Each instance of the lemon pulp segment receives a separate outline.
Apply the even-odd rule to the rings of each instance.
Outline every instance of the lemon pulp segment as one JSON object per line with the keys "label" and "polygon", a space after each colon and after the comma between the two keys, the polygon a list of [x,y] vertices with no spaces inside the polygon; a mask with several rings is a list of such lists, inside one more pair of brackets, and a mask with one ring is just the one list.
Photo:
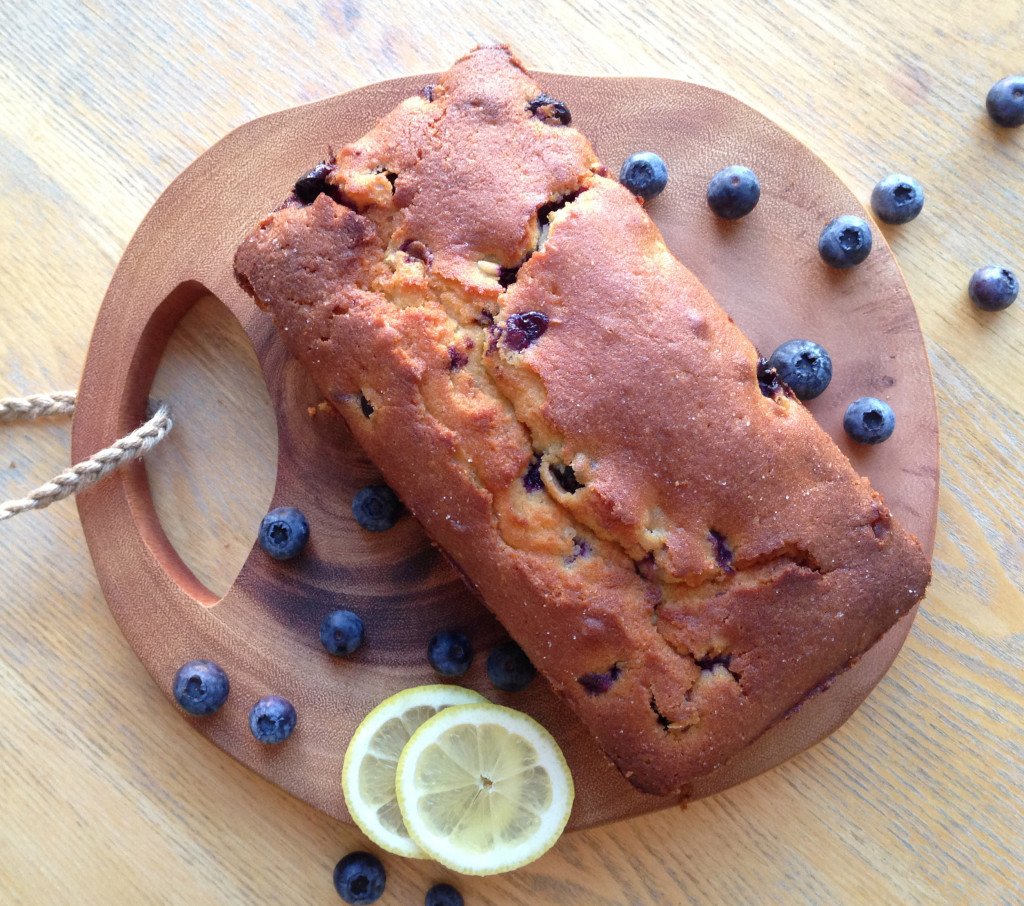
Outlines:
{"label": "lemon pulp segment", "polygon": [[397,786],[399,806],[412,837],[427,854],[458,871],[475,874],[491,874],[531,862],[554,844],[564,827],[571,809],[573,788],[571,776],[556,743],[540,725],[522,713],[487,703],[457,706],[426,721],[413,735],[399,760]]}

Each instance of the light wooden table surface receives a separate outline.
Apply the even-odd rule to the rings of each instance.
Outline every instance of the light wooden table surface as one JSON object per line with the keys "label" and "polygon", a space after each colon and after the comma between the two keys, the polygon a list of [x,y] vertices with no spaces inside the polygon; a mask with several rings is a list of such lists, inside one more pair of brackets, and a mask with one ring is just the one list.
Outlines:
{"label": "light wooden table surface", "polygon": [[[965,296],[968,277],[980,264],[1009,264],[1024,276],[1024,130],[1000,131],[984,116],[983,97],[996,78],[1023,70],[1024,5],[1005,0],[978,7],[941,0],[904,11],[883,0],[758,3],[471,2],[398,3],[195,0],[180,4],[0,0],[0,397],[76,386],[100,300],[127,241],[161,190],[212,142],[250,118],[385,78],[441,69],[478,43],[508,41],[531,68],[597,75],[634,74],[694,80],[730,92],[792,131],[833,167],[863,200],[887,171],[911,172],[925,185],[927,202],[919,221],[885,231],[915,299],[931,359],[939,407],[943,468],[933,584],[907,644],[886,679],[853,718],[827,742],[737,789],[688,807],[568,836],[535,866],[495,879],[460,879],[428,863],[389,858],[385,903],[416,904],[436,880],[453,880],[471,904],[1010,903],[1024,902],[1024,300],[1000,315],[976,313]],[[103,602],[72,502],[0,523],[0,903],[335,903],[331,872],[341,855],[367,845],[361,834],[279,791],[187,728],[127,646]],[[276,450],[268,399],[239,328],[212,301],[202,303],[183,321],[166,354],[153,394],[174,400],[180,426],[148,465],[167,534],[201,579],[222,592],[240,567],[270,496]],[[67,465],[69,423],[0,424],[0,499],[19,496]]]}

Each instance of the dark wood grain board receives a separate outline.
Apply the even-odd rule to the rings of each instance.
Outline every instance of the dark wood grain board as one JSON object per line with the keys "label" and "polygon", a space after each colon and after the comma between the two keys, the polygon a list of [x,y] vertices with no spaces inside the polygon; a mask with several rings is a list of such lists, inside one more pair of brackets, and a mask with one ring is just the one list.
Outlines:
{"label": "dark wood grain board", "polygon": [[[308,514],[314,538],[302,559],[282,565],[255,548],[229,592],[219,601],[195,579],[170,545],[155,515],[143,464],[136,465],[79,496],[79,508],[94,564],[110,608],[129,642],[166,695],[177,667],[196,656],[221,662],[231,677],[232,695],[217,716],[185,720],[249,767],[329,814],[347,820],[340,784],[341,763],[352,729],[377,702],[399,689],[437,679],[424,659],[427,640],[440,628],[458,628],[470,634],[479,653],[465,682],[494,700],[528,711],[555,733],[573,768],[578,795],[570,827],[580,828],[662,808],[677,801],[640,795],[610,766],[584,729],[540,681],[519,696],[497,693],[486,679],[484,656],[505,634],[408,516],[386,534],[372,535],[357,528],[349,512],[352,494],[377,474],[335,414],[323,408],[312,385],[279,344],[268,320],[234,283],[231,266],[234,249],[251,224],[283,198],[296,178],[336,147],[361,135],[383,112],[433,79],[425,75],[386,82],[250,122],[217,143],[174,181],[140,225],[115,274],[95,325],[74,424],[72,453],[77,461],[139,423],[163,347],[181,316],[198,297],[212,292],[233,312],[254,344],[276,410],[280,460],[272,505],[296,505]],[[816,240],[823,223],[840,213],[864,213],[834,173],[783,129],[731,97],[701,86],[668,80],[539,75],[542,85],[568,103],[578,124],[613,171],[632,150],[657,150],[670,164],[670,188],[649,207],[673,252],[698,275],[764,354],[793,336],[814,339],[828,347],[836,367],[833,385],[810,408],[930,554],[934,542],[938,484],[938,432],[931,376],[913,303],[882,234],[865,264],[850,272],[832,272],[817,259]],[[693,785],[693,797],[709,795],[757,774],[824,738],[846,719],[884,675],[910,629],[912,612],[855,665],[735,760]],[[717,168],[745,163],[762,177],[762,200],[753,214],[738,223],[721,223],[707,212],[703,188]],[[894,440],[878,447],[858,449],[844,439],[840,422],[847,403],[866,394],[890,401],[899,419]],[[283,746],[262,747],[251,738],[246,720],[251,703],[266,694],[286,695],[300,712],[296,734]],[[367,624],[367,642],[351,661],[333,660],[323,651],[316,632],[325,613],[340,606],[359,611]]]}

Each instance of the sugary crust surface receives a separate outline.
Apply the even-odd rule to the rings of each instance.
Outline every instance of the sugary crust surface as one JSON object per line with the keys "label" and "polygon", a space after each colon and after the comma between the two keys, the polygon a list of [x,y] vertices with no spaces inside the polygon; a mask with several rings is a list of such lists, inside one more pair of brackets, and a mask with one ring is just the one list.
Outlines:
{"label": "sugary crust surface", "polygon": [[236,253],[236,272],[394,488],[627,777],[643,791],[668,794],[726,761],[872,645],[925,592],[930,568],[919,547],[804,408],[759,369],[757,353],[699,282],[672,256],[640,203],[608,176],[588,144],[504,48],[481,48],[460,61],[422,96],[408,100],[323,167],[324,191],[305,205],[295,195],[255,227]]}

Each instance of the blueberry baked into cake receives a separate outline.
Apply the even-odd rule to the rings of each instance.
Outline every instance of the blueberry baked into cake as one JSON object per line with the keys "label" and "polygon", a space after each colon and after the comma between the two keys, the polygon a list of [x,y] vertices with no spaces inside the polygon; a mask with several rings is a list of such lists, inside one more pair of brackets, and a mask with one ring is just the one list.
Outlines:
{"label": "blueberry baked into cake", "polygon": [[697,279],[670,253],[639,200],[609,176],[563,104],[545,94],[503,46],[479,49],[297,182],[293,194],[254,228],[236,252],[235,272],[391,485],[629,780],[642,791],[665,795],[723,764],[874,644],[924,594],[930,567],[920,548],[807,411],[787,390]]}

